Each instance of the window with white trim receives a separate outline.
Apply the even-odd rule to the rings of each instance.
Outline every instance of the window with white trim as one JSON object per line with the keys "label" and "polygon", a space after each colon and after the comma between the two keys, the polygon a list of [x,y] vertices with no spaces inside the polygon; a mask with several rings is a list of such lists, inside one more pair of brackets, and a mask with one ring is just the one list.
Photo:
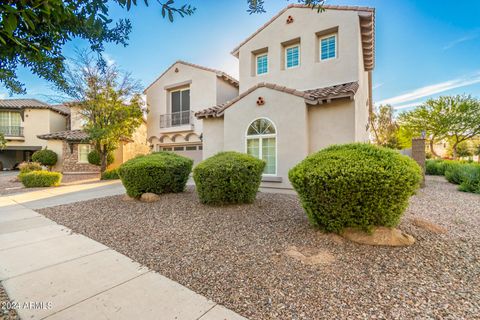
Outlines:
{"label": "window with white trim", "polygon": [[268,73],[268,55],[266,52],[265,54],[261,54],[257,56],[256,57],[256,74],[259,75],[265,74]]}
{"label": "window with white trim", "polygon": [[320,40],[320,60],[326,60],[333,59],[337,57],[337,36],[335,33],[334,35],[330,35],[322,38]]}
{"label": "window with white trim", "polygon": [[171,126],[175,126],[184,125],[190,124],[190,90],[189,88],[183,89],[171,91]]}
{"label": "window with white trim", "polygon": [[19,112],[2,111],[1,113],[0,111],[0,133],[2,133],[7,136],[20,136],[21,134],[21,116]]}
{"label": "window with white trim", "polygon": [[81,163],[88,163],[88,155],[92,150],[92,146],[88,144],[79,144],[78,147],[78,162]]}
{"label": "window with white trim", "polygon": [[285,48],[285,68],[288,69],[298,67],[300,64],[300,47],[298,44],[291,46]]}
{"label": "window with white trim", "polygon": [[276,130],[273,123],[269,120],[265,118],[260,118],[251,123],[247,130],[246,141],[246,145],[247,153],[266,162],[266,166],[264,170],[264,174],[269,175],[276,175]]}

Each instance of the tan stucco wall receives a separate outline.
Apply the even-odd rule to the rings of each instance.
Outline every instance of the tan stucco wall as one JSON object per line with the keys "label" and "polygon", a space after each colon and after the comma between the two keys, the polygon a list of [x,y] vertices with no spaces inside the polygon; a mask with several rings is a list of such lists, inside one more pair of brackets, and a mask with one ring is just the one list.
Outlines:
{"label": "tan stucco wall", "polygon": [[63,141],[61,140],[48,140],[47,143],[47,147],[48,149],[53,151],[57,154],[58,158],[57,163],[53,168],[54,172],[55,171],[63,172],[63,162],[64,158],[63,151]]}
{"label": "tan stucco wall", "polygon": [[[282,178],[282,183],[262,183],[262,187],[290,188],[290,184],[288,180],[288,170],[305,158],[308,153],[308,145],[307,110],[303,99],[292,95],[264,88],[260,88],[247,96],[232,106],[225,112],[224,119],[224,151],[231,151],[246,152],[246,131],[248,127],[255,119],[263,117],[270,119],[277,128],[277,176]],[[257,106],[256,102],[259,95],[265,99],[265,104],[262,106]]]}
{"label": "tan stucco wall", "polygon": [[309,146],[309,153],[313,153],[318,151],[321,149],[333,144],[349,143],[355,141],[355,101],[344,99],[329,104],[310,106],[308,108],[308,124]]}
{"label": "tan stucco wall", "polygon": [[80,111],[80,108],[76,107],[71,107],[70,110],[71,113],[70,118],[70,126],[71,130],[79,130],[83,129],[83,118],[79,111]]}
{"label": "tan stucco wall", "polygon": [[109,169],[117,168],[123,163],[133,158],[138,155],[148,154],[151,151],[147,142],[147,127],[145,123],[142,123],[135,131],[131,138],[134,142],[122,142],[119,147],[115,151],[114,155],[115,159],[113,164],[109,166]]}
{"label": "tan stucco wall", "polygon": [[[47,146],[47,141],[37,138],[37,135],[47,134],[52,132],[66,130],[66,121],[64,117],[53,111],[45,109],[26,109],[24,112],[24,120],[21,125],[24,127],[24,140],[14,140],[8,141],[7,146],[11,147],[20,146],[38,146],[43,148]],[[52,128],[56,131],[51,131]]]}
{"label": "tan stucco wall", "polygon": [[[170,88],[166,89],[165,87],[178,85],[181,87],[186,85],[190,87],[190,108],[194,111],[198,111],[216,104],[216,89],[217,77],[215,73],[203,70],[182,64],[176,63],[172,68],[152,85],[146,92],[146,96],[147,106],[149,111],[147,117],[147,127],[148,137],[154,136],[159,137],[160,132],[169,132],[182,129],[181,127],[171,128],[160,128],[160,115],[171,113],[169,101],[169,92]],[[202,131],[202,121],[195,118],[193,123],[194,125],[194,131],[200,135]],[[178,68],[178,72],[174,71]],[[192,83],[185,83],[190,81]],[[190,128],[183,128],[187,130]]]}
{"label": "tan stucco wall", "polygon": [[50,119],[49,126],[49,132],[51,133],[66,130],[67,126],[67,117],[56,112],[50,111],[49,112]]}
{"label": "tan stucco wall", "polygon": [[[239,53],[240,77],[240,93],[260,82],[271,82],[293,88],[300,89],[308,89],[321,87],[358,80],[360,38],[360,30],[358,13],[354,11],[328,10],[322,13],[306,8],[290,8],[252,39],[241,47]],[[316,33],[338,27],[338,58],[325,61],[319,61],[318,38]],[[282,63],[284,52],[282,43],[301,37],[300,38],[300,67],[285,70]],[[251,52],[268,47],[269,62],[268,74],[257,76],[251,73],[255,69],[252,63],[256,63]],[[286,25],[286,19],[290,15],[294,18],[294,22]]]}
{"label": "tan stucco wall", "polygon": [[234,87],[229,83],[222,79],[217,77],[217,89],[216,87],[217,99],[216,104],[221,104],[231,100],[237,96],[239,91],[238,87]]}
{"label": "tan stucco wall", "polygon": [[204,121],[203,144],[203,160],[214,155],[219,152],[224,151],[224,121],[223,117],[221,118],[209,118],[202,120]]}

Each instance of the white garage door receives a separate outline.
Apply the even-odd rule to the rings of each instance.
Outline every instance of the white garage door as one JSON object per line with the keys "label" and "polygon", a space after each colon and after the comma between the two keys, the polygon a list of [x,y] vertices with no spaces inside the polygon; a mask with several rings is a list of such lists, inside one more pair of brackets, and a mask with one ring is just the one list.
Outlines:
{"label": "white garage door", "polygon": [[194,161],[194,165],[195,165],[202,161],[202,157],[203,151],[202,145],[186,145],[182,146],[181,145],[177,146],[162,146],[159,150],[166,151],[171,151],[180,155],[190,158]]}

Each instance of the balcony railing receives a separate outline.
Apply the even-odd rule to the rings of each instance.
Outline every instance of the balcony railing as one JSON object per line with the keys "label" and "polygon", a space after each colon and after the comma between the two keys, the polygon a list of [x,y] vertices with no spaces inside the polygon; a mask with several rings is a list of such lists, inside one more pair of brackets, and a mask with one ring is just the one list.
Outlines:
{"label": "balcony railing", "polygon": [[178,112],[167,114],[160,115],[160,128],[166,128],[182,126],[187,125],[192,125],[193,123],[193,111],[184,111],[182,112]]}
{"label": "balcony railing", "polygon": [[24,128],[20,126],[0,126],[0,133],[2,133],[7,137],[23,137],[24,134],[23,131]]}

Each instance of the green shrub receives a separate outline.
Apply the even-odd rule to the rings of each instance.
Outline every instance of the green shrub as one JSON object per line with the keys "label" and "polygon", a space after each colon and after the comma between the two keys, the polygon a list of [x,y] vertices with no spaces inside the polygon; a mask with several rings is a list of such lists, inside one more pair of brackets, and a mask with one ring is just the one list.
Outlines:
{"label": "green shrub", "polygon": [[[91,164],[99,166],[101,165],[101,157],[99,152],[95,149],[88,154],[87,159],[88,157],[88,162]],[[111,152],[107,154],[107,166],[110,165],[114,162],[114,156]]]}
{"label": "green shrub", "polygon": [[46,149],[41,150],[37,151],[32,155],[32,159],[34,162],[38,162],[41,164],[45,166],[50,167],[54,166],[57,162],[58,161],[58,157],[56,153],[54,151]]}
{"label": "green shrub", "polygon": [[256,194],[260,185],[263,170],[265,166],[265,162],[249,155],[236,152],[222,152],[203,161],[196,166],[193,171],[193,176],[196,186],[196,190],[202,203],[217,205],[235,203],[251,203],[255,200]]}
{"label": "green shrub", "polygon": [[18,167],[20,171],[20,174],[25,173],[27,173],[33,171],[41,171],[42,169],[42,165],[38,162],[22,162]]}
{"label": "green shrub", "polygon": [[102,173],[101,178],[103,180],[111,180],[120,179],[118,172],[118,168],[116,169],[106,170],[106,171]]}
{"label": "green shrub", "polygon": [[27,173],[23,173],[19,175],[19,179],[26,188],[41,187],[45,187],[58,186],[60,183],[62,178],[62,174],[58,172],[42,171],[32,171]]}
{"label": "green shrub", "polygon": [[445,173],[445,177],[448,182],[455,184],[461,184],[467,171],[472,169],[473,167],[472,165],[464,164],[458,162],[456,163],[450,163],[447,167],[446,165]]}
{"label": "green shrub", "polygon": [[182,192],[185,188],[193,163],[191,159],[169,152],[159,152],[148,155],[135,157],[121,165],[118,172],[123,184],[127,190],[127,194],[131,197],[138,197],[144,193],[153,193],[157,194],[173,192]]}
{"label": "green shrub", "polygon": [[421,169],[414,160],[395,151],[368,144],[355,143],[343,145],[335,145],[320,151],[308,157],[289,171],[289,178],[298,195],[311,223],[328,232],[340,232],[347,227],[357,228],[368,231],[375,226],[382,226],[393,227],[398,224],[403,213],[408,205],[408,200],[418,188],[422,177]]}
{"label": "green shrub", "polygon": [[479,193],[480,195],[480,166],[476,165],[478,166],[471,166],[469,170],[466,170],[463,176],[462,181],[457,189],[464,192]]}

